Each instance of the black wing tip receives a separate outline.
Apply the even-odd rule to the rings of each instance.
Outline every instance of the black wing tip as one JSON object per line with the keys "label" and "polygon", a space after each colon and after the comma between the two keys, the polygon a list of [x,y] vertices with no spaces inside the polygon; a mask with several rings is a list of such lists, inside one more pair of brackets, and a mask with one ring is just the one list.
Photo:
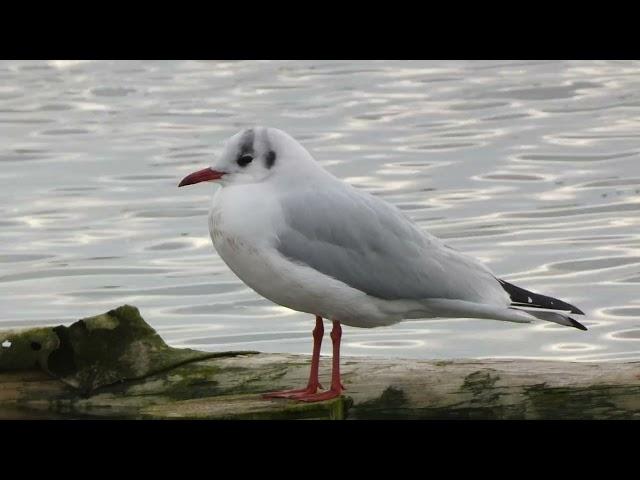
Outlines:
{"label": "black wing tip", "polygon": [[572,326],[578,329],[583,331],[587,331],[588,330],[585,326],[573,319],[569,317],[567,317],[570,321]]}
{"label": "black wing tip", "polygon": [[558,299],[535,293],[509,283],[501,279],[497,279],[503,288],[509,295],[512,301],[512,304],[518,304],[518,306],[528,306],[534,308],[546,308],[554,310],[569,310],[569,312],[574,314],[585,315],[583,311],[573,305]]}

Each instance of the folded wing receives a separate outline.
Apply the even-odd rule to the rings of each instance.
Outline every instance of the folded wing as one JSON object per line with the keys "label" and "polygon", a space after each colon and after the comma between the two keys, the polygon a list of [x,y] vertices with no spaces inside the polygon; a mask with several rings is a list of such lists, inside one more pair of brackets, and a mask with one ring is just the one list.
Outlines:
{"label": "folded wing", "polygon": [[339,185],[301,194],[291,191],[281,203],[285,218],[285,226],[279,234],[278,252],[291,260],[313,268],[369,295],[388,300],[405,299],[453,299],[509,306],[509,297],[489,270],[479,262],[445,245],[437,238],[421,230],[397,208],[373,196],[340,183]]}

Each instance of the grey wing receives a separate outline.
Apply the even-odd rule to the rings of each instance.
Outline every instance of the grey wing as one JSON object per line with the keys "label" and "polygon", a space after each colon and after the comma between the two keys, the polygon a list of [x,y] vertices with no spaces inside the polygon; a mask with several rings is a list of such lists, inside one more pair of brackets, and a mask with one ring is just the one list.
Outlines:
{"label": "grey wing", "polygon": [[345,185],[321,191],[307,192],[303,195],[291,193],[281,201],[286,226],[279,234],[278,251],[289,259],[313,268],[369,295],[388,300],[446,298],[481,302],[492,301],[508,304],[508,298],[496,279],[489,270],[477,261],[446,246],[438,239],[422,231],[397,208],[373,196]]}

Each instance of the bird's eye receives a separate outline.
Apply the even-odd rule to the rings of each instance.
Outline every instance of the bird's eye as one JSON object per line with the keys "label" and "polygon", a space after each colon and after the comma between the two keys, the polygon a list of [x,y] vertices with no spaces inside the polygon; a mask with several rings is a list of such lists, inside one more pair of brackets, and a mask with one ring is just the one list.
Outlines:
{"label": "bird's eye", "polygon": [[242,155],[237,161],[238,165],[242,167],[244,167],[250,163],[252,162],[253,158],[251,155]]}

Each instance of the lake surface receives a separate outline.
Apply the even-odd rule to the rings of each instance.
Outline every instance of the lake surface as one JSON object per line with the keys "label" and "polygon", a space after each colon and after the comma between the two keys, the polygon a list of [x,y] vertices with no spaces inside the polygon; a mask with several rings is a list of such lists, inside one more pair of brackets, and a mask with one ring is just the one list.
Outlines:
{"label": "lake surface", "polygon": [[[0,73],[0,328],[66,324],[125,303],[133,304],[171,345],[209,350],[252,349],[268,352],[310,353],[313,317],[277,306],[257,295],[236,278],[215,253],[208,234],[207,213],[215,185],[177,189],[180,178],[210,164],[224,139],[244,127],[259,124],[282,128],[301,141],[322,165],[341,178],[397,205],[422,226],[454,247],[480,258],[498,275],[525,288],[564,299],[584,309],[588,333],[542,321],[524,325],[485,320],[458,319],[414,321],[377,329],[344,328],[343,354],[430,358],[477,357],[522,357],[593,361],[640,360],[640,62],[483,61],[432,61],[151,62],[2,61]],[[322,353],[331,354],[327,336]]]}

